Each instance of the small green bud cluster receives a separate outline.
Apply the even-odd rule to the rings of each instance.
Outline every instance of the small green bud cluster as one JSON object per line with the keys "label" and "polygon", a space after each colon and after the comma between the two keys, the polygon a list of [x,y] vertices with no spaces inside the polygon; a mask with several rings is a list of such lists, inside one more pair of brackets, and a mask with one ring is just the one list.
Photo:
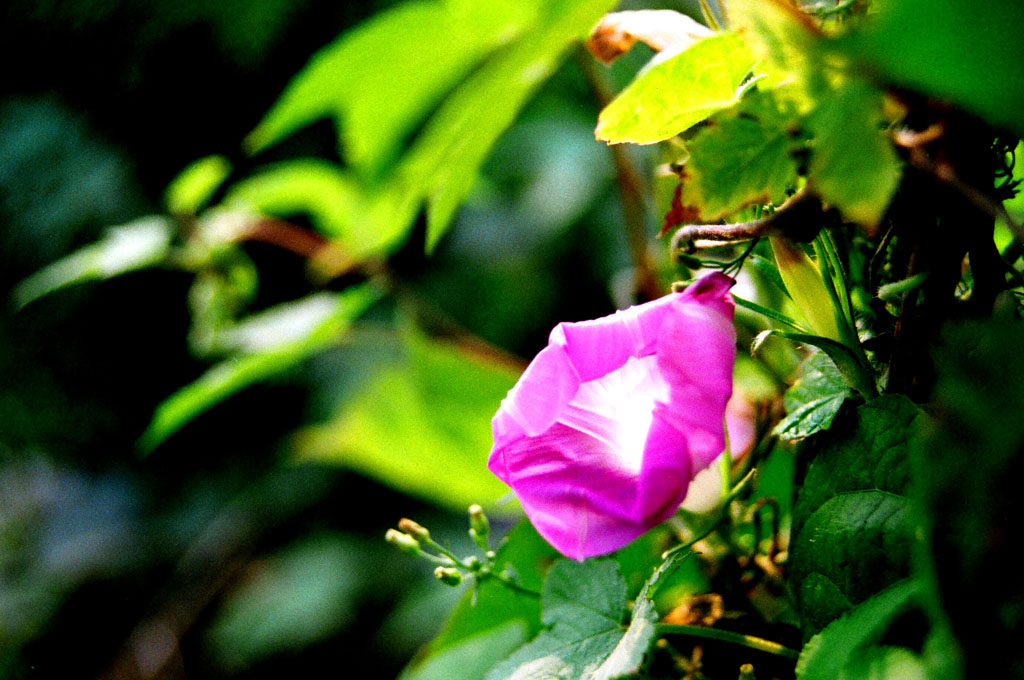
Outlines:
{"label": "small green bud cluster", "polygon": [[434,575],[441,583],[452,587],[459,586],[467,576],[477,582],[489,578],[495,579],[511,588],[523,591],[512,568],[507,564],[500,571],[496,568],[497,553],[489,546],[490,524],[480,504],[473,504],[468,508],[469,534],[475,544],[483,553],[483,557],[472,555],[460,558],[432,538],[429,530],[412,519],[402,518],[398,523],[398,529],[388,529],[384,539],[405,553],[425,559],[435,564]]}

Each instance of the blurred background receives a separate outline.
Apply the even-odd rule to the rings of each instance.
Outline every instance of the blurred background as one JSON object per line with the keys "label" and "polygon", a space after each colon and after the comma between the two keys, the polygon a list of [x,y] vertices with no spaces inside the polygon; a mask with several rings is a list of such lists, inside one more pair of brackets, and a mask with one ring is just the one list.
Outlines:
{"label": "blurred background", "polygon": [[[337,161],[337,136],[330,121],[317,122],[254,158],[243,153],[243,141],[314,53],[351,27],[398,3],[303,0],[78,0],[74,2],[10,0],[1,12],[0,49],[5,64],[0,106],[0,288],[5,293],[0,334],[0,678],[264,678],[329,672],[344,665],[350,677],[391,679],[438,628],[461,593],[436,584],[428,570],[383,543],[384,531],[409,515],[457,546],[467,545],[464,509],[471,501],[495,503],[505,492],[483,467],[489,447],[489,420],[504,393],[557,321],[593,318],[637,300],[636,226],[631,244],[624,214],[641,215],[640,245],[656,268],[668,266],[657,207],[643,202],[624,213],[619,192],[623,162],[648,181],[655,158],[634,148],[618,159],[593,137],[600,87],[621,88],[651,54],[641,49],[588,81],[589,58],[572,52],[499,140],[448,233],[431,256],[424,255],[425,226],[422,215],[402,245],[376,266],[389,286],[350,333],[191,417],[145,456],[138,442],[163,399],[205,374],[214,359],[196,352],[195,273],[164,265],[63,289],[17,309],[10,296],[18,281],[103,236],[107,227],[166,213],[163,196],[170,181],[195,159],[220,154],[239,178],[276,159],[307,157]],[[339,292],[366,274],[348,274],[326,283],[311,278],[305,257],[274,244],[249,241],[238,248],[259,278],[246,307],[255,312],[323,290]],[[499,533],[515,519],[514,506],[494,504]],[[693,11],[696,3],[670,2],[652,5]],[[640,272],[667,284],[673,271]]]}

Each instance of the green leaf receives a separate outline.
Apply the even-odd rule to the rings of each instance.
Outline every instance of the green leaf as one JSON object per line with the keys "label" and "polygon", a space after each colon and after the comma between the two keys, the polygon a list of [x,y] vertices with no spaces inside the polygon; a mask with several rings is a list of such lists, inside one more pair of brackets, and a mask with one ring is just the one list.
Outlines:
{"label": "green leaf", "polygon": [[772,284],[776,289],[788,298],[791,298],[776,264],[771,260],[756,253],[751,253],[747,258],[746,262],[753,266],[765,281]]}
{"label": "green leaf", "polygon": [[489,505],[509,491],[485,466],[492,441],[490,421],[497,406],[517,380],[518,372],[508,367],[458,350],[453,345],[430,340],[411,331],[402,336],[406,355],[400,362],[385,364],[355,396],[343,404],[332,421],[302,430],[293,441],[297,456],[347,466],[406,493],[460,511],[473,502]]}
{"label": "green leaf", "polygon": [[774,329],[762,332],[762,335],[775,335],[819,348],[831,358],[848,384],[866,398],[872,398],[877,396],[877,388],[874,382],[874,375],[870,368],[864,365],[860,359],[849,347],[828,338]]}
{"label": "green leaf", "polygon": [[700,130],[687,145],[690,157],[685,166],[686,177],[682,185],[683,204],[698,207],[702,221],[713,222],[730,215],[747,205],[769,203],[780,204],[785,200],[787,191],[797,184],[797,162],[791,152],[793,144],[787,126],[789,122],[768,94],[760,93],[747,98],[737,106],[715,115],[708,126]]}
{"label": "green leaf", "polygon": [[336,117],[345,158],[351,164],[374,175],[396,153],[408,133],[433,109],[446,93],[469,73],[490,51],[523,33],[536,19],[535,4],[497,0],[484,5],[468,2],[406,2],[372,17],[317,53],[296,77],[246,141],[253,152],[277,142],[297,130],[323,117]]}
{"label": "green leaf", "polygon": [[808,600],[804,591],[809,575],[819,574],[830,581],[846,599],[855,604],[864,600],[879,588],[909,575],[910,539],[908,503],[905,497],[877,490],[847,492],[830,498],[813,513],[795,536],[790,552],[789,575],[793,583],[798,584],[798,601],[805,618],[804,629],[814,630],[827,621],[826,612],[813,608],[819,599]]}
{"label": "green leaf", "polygon": [[283,372],[336,343],[354,320],[380,298],[382,292],[373,284],[364,284],[337,295],[334,312],[315,326],[305,337],[275,345],[268,350],[236,356],[217,364],[192,383],[176,392],[158,406],[148,427],[139,440],[139,446],[147,453],[201,413],[244,388]]}
{"label": "green leaf", "polygon": [[848,615],[834,621],[806,644],[797,662],[796,675],[799,680],[834,680],[839,677],[845,666],[882,637],[890,623],[898,616],[910,608],[918,593],[917,583],[912,580],[904,580],[891,586],[855,607]]}
{"label": "green leaf", "polygon": [[841,429],[831,431],[809,467],[794,510],[794,533],[799,533],[801,526],[828,498],[845,492],[874,489],[900,494],[906,491],[909,479],[909,457],[916,440],[921,412],[909,399],[900,395],[885,395],[857,408],[851,420]]}
{"label": "green leaf", "polygon": [[901,172],[899,159],[891,144],[880,129],[882,93],[861,80],[851,80],[821,98],[816,108],[807,119],[808,130],[813,135],[811,159],[808,170],[808,183],[826,203],[833,205],[849,220],[873,227],[878,224],[898,185]]}
{"label": "green leaf", "polygon": [[502,624],[491,627],[479,633],[464,638],[440,652],[432,655],[413,666],[409,667],[398,676],[398,680],[450,680],[455,677],[461,680],[482,680],[489,669],[502,659],[510,654],[526,640],[526,626],[522,621],[511,620]]}
{"label": "green leaf", "polygon": [[548,0],[542,7],[540,19],[534,31],[487,62],[448,97],[430,121],[400,164],[397,181],[404,190],[416,192],[428,200],[426,250],[431,251],[450,225],[455,210],[468,193],[488,152],[498,138],[512,123],[518,113],[541,84],[554,73],[572,41],[584,36],[602,15],[614,6],[614,0]]}
{"label": "green leaf", "polygon": [[864,652],[853,657],[843,668],[837,678],[839,680],[926,680],[930,677],[921,659],[907,648],[885,646],[868,648]]}
{"label": "green leaf", "polygon": [[595,560],[582,563],[561,560],[552,567],[545,582],[542,597],[542,621],[550,627],[492,669],[486,676],[487,680],[529,680],[552,677],[568,680],[590,677],[590,673],[610,656],[622,640],[625,632],[621,624],[626,610],[626,584],[619,573],[616,563],[608,560]]}
{"label": "green leaf", "polygon": [[51,264],[20,282],[13,291],[13,297],[17,306],[22,307],[39,298],[71,285],[97,280],[104,280],[129,272],[157,265],[167,257],[175,230],[173,223],[165,217],[150,216],[124,225],[110,228],[102,239],[75,252]]}
{"label": "green leaf", "polygon": [[992,0],[982,3],[965,3],[959,0],[891,0],[880,5],[881,9],[861,34],[838,42],[851,58],[859,60],[888,82],[897,83],[953,103],[979,115],[995,125],[1008,127],[1018,134],[1024,134],[1024,116],[1020,107],[1024,99],[1024,80],[1020,76],[1020,64],[1024,63],[1024,42],[1020,38],[1020,27],[1024,25],[1024,5],[1017,0]]}
{"label": "green leaf", "polygon": [[164,203],[170,213],[178,215],[195,215],[206,205],[216,190],[225,181],[232,171],[231,163],[224,156],[214,155],[195,161],[187,166],[168,186],[164,195]]}
{"label": "green leaf", "polygon": [[732,106],[738,101],[740,85],[754,65],[754,58],[742,39],[733,33],[724,32],[701,40],[680,53],[652,66],[641,74],[601,111],[595,133],[598,139],[612,143],[630,142],[640,144],[649,144],[667,139],[687,129],[718,111]]}
{"label": "green leaf", "polygon": [[737,305],[785,325],[801,333],[808,332],[793,319],[781,313],[753,302],[732,294],[733,299]]}
{"label": "green leaf", "polygon": [[757,58],[756,74],[763,77],[758,83],[759,89],[772,89],[777,95],[787,97],[804,112],[813,98],[809,92],[820,86],[821,72],[821,36],[812,19],[787,0],[730,0],[726,7],[730,26],[742,35]]}
{"label": "green leaf", "polygon": [[807,360],[802,368],[800,377],[796,383],[785,392],[784,401],[787,415],[772,432],[784,440],[792,440],[806,437],[829,428],[835,416],[851,392],[833,361],[823,352],[817,352]]}

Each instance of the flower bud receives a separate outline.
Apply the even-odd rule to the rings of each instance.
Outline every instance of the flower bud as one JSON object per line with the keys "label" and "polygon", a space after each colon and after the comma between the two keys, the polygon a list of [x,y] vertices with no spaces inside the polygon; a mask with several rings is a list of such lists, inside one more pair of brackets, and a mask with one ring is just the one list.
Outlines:
{"label": "flower bud", "polygon": [[482,550],[488,550],[489,522],[481,506],[477,504],[473,504],[468,508],[470,525],[469,534],[472,539]]}
{"label": "flower bud", "polygon": [[800,247],[783,235],[779,234],[769,237],[779,271],[788,292],[813,333],[819,336],[842,342],[842,338],[837,323],[834,305],[819,269]]}
{"label": "flower bud", "polygon": [[398,522],[398,526],[401,531],[421,541],[430,541],[430,534],[428,530],[417,522],[408,518],[403,518]]}
{"label": "flower bud", "polygon": [[386,533],[385,540],[390,544],[396,547],[403,552],[412,555],[416,555],[420,554],[421,550],[419,542],[412,536],[394,529],[389,529]]}
{"label": "flower bud", "polygon": [[438,566],[434,571],[435,578],[446,585],[454,587],[459,585],[462,580],[462,575],[457,568]]}

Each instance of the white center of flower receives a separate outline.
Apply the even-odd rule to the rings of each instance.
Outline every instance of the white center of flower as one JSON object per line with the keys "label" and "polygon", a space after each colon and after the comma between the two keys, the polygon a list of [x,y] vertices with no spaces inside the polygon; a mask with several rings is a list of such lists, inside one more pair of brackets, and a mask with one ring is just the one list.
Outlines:
{"label": "white center of flower", "polygon": [[667,401],[668,386],[658,371],[656,355],[641,358],[631,357],[622,367],[600,378],[582,384],[570,403],[565,417],[560,419],[565,425],[586,433],[602,443],[607,463],[637,473],[642,467],[645,444],[653,417],[653,409],[657,401]]}

